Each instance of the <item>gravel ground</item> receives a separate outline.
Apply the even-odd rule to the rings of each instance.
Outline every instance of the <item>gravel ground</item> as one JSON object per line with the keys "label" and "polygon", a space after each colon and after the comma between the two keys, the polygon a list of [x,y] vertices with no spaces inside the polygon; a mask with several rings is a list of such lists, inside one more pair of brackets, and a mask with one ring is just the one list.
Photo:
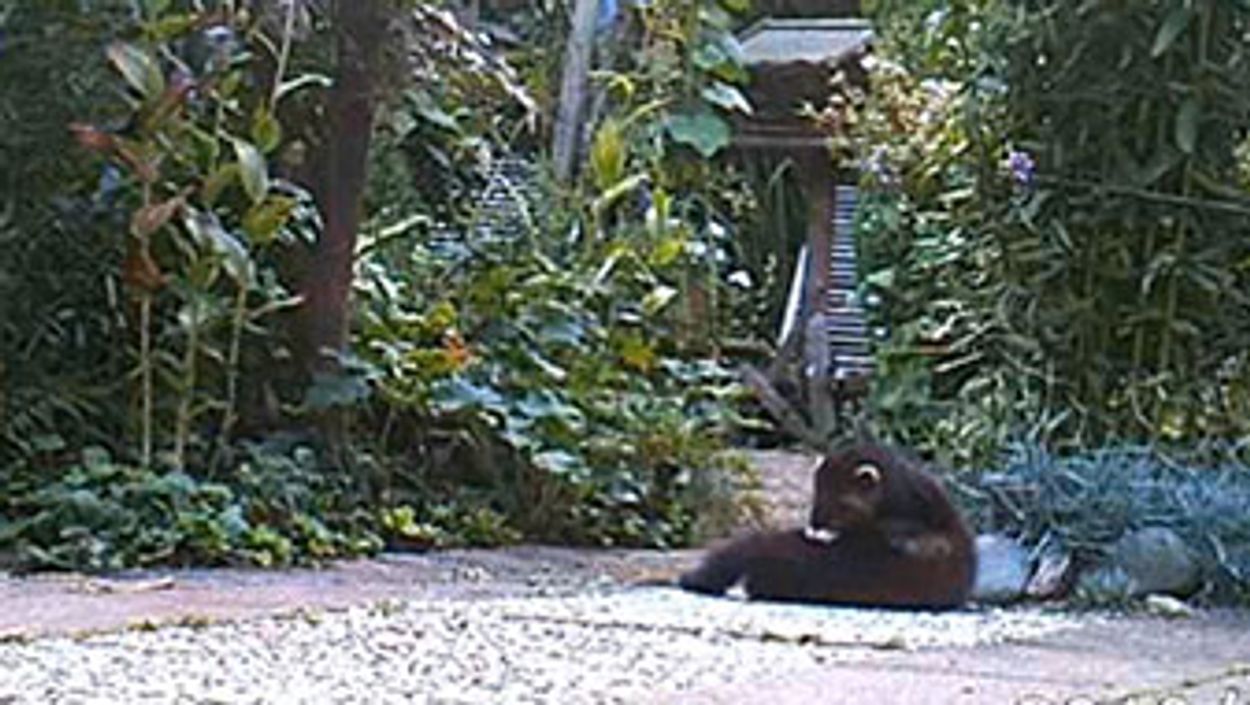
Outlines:
{"label": "gravel ground", "polygon": [[1073,618],[1030,611],[975,611],[927,614],[748,603],[735,599],[710,599],[661,588],[634,588],[593,595],[462,600],[430,599],[380,602],[371,606],[195,626],[170,626],[152,630],[128,630],[78,637],[49,637],[0,643],[0,704],[177,703],[630,703],[663,701],[687,690],[761,679],[780,672],[825,664],[863,661],[896,650],[983,644],[1032,639],[1077,625]]}

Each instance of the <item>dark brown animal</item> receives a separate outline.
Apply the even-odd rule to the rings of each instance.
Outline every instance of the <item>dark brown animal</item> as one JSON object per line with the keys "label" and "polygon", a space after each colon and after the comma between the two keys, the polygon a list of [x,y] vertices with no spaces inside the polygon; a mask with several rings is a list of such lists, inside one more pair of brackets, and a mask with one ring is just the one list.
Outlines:
{"label": "dark brown animal", "polygon": [[827,456],[815,472],[813,505],[808,528],[749,535],[711,552],[696,569],[681,576],[678,583],[687,590],[718,596],[740,581],[751,599],[926,609],[956,608],[966,602],[976,573],[975,547],[969,531],[938,480],[916,462],[895,451],[866,442]]}

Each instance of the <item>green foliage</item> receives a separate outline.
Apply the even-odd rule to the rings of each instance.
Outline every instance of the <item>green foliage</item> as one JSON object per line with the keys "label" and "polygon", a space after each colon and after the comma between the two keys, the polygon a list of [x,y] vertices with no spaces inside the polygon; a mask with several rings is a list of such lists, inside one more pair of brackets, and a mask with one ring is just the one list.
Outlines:
{"label": "green foliage", "polygon": [[[1232,2],[1163,2],[1133,11],[1060,2],[1030,18],[1010,47],[1011,124],[1019,147],[1035,153],[1039,183],[1036,191],[1011,198],[999,238],[1013,243],[1002,249],[1001,267],[1016,293],[1002,304],[1008,339],[1028,338],[1029,344],[1008,347],[1057,405],[1083,410],[1067,424],[1071,433],[1095,439],[1107,433],[1178,441],[1203,436],[1238,437],[1250,430],[1242,413],[1247,323],[1245,262],[1250,250],[1241,234],[1250,223],[1250,201],[1237,182],[1235,151],[1250,117],[1250,68],[1242,38],[1250,23],[1250,9]],[[1025,65],[1055,64],[1044,82]]]}
{"label": "green foliage", "polygon": [[993,199],[1003,179],[997,161],[1005,146],[1002,90],[994,81],[999,66],[1000,44],[1012,24],[995,1],[946,3],[940,10],[904,4],[891,7],[878,21],[887,29],[885,46],[871,67],[867,94],[847,84],[839,94],[845,98],[835,104],[852,127],[848,147],[859,158],[864,189],[857,228],[865,300],[876,300],[870,325],[889,333],[877,346],[878,372],[874,381],[872,405],[877,432],[913,447],[925,448],[958,465],[993,458],[1005,442],[1039,424],[1044,417],[1036,404],[1036,393],[994,355],[996,310],[992,297],[1001,287],[993,269],[994,241],[984,234],[997,209]]}
{"label": "green foliage", "polygon": [[318,466],[315,452],[305,445],[243,445],[233,471],[222,481],[201,480],[179,470],[159,472],[116,463],[102,447],[88,447],[77,462],[57,469],[56,479],[50,482],[47,467],[32,467],[3,476],[6,494],[0,506],[0,551],[13,552],[19,565],[28,569],[116,570],[124,567],[165,564],[286,566],[372,552],[380,548],[380,539],[369,530],[373,520],[366,511],[339,503],[337,497],[350,496],[339,477]]}
{"label": "green foliage", "polygon": [[398,281],[395,270],[374,266],[366,280],[360,346],[375,367],[379,394],[393,435],[382,443],[417,447],[445,460],[398,480],[421,490],[443,483],[473,491],[528,535],[549,539],[631,545],[684,543],[694,536],[697,504],[714,494],[706,476],[726,468],[722,445],[735,423],[725,404],[740,393],[729,372],[710,361],[684,361],[673,343],[672,287],[665,284],[645,253],[623,243],[612,248],[606,259],[563,268],[538,253],[515,249],[508,243],[493,243],[460,258],[443,259],[426,246],[412,250],[412,276]]}
{"label": "green foliage", "polygon": [[982,527],[1018,535],[1029,544],[1069,551],[1082,563],[1101,557],[1124,533],[1157,525],[1173,529],[1199,558],[1207,577],[1203,597],[1218,602],[1250,600],[1250,527],[1244,520],[1244,508],[1250,500],[1250,468],[1231,458],[1212,464],[1166,456],[1145,448],[1118,448],[1058,457],[1030,444],[1013,446],[1001,470],[982,478],[976,491],[963,486],[974,506],[979,508]]}
{"label": "green foliage", "polygon": [[1028,436],[1060,444],[1086,445],[1113,438],[1187,442],[1210,436],[1232,439],[1245,434],[1244,281],[1246,202],[1234,154],[1250,112],[1242,94],[1250,84],[1240,40],[1250,15],[1234,3],[1156,3],[1147,8],[1067,2],[1022,6],[968,0],[928,12],[898,7],[884,17],[891,38],[853,122],[870,194],[860,223],[868,287],[883,299],[881,323],[889,326],[877,399],[884,427],[908,441],[960,459],[987,458],[1010,439]]}
{"label": "green foliage", "polygon": [[127,2],[0,2],[0,179],[0,354],[0,466],[59,433],[67,443],[100,443],[121,436],[120,414],[109,414],[109,401],[117,394],[125,350],[112,343],[120,322],[108,303],[110,276],[122,258],[117,241],[102,235],[111,228],[124,227],[124,216],[115,209],[117,175],[97,167],[87,154],[75,149],[67,125],[112,96],[113,80],[100,55],[99,37],[125,24]]}
{"label": "green foliage", "polygon": [[[593,148],[581,181],[566,191],[535,181],[550,207],[527,203],[523,226],[499,238],[479,200],[491,160],[539,141],[519,126],[538,124],[554,99],[543,87],[552,43],[521,49],[518,75],[483,41],[429,6],[405,7],[390,29],[385,91],[361,251],[356,349],[343,355],[342,374],[305,380],[292,366],[285,333],[298,303],[285,286],[306,267],[303,246],[319,237],[321,204],[286,179],[312,173],[308,148],[333,137],[318,118],[332,21],[315,3],[234,4],[99,2],[6,3],[0,0],[0,158],[29,167],[30,179],[5,181],[0,216],[3,359],[0,363],[0,551],[16,550],[27,566],[100,570],[169,562],[285,565],[375,550],[377,532],[394,545],[414,547],[507,543],[525,537],[607,544],[682,543],[734,511],[727,490],[738,470],[723,449],[737,422],[731,408],[739,393],[721,358],[724,338],[741,329],[731,214],[749,209],[732,178],[700,158],[726,146],[725,114],[746,109],[728,16],[718,3],[658,3],[631,8],[625,30],[605,39],[593,119]],[[324,454],[300,444],[246,444],[279,424],[296,426],[328,409],[349,410],[360,441]],[[49,75],[66,90],[47,91]]]}
{"label": "green foliage", "polygon": [[[30,270],[6,272],[5,280],[30,310],[64,323],[51,328],[18,316],[5,360],[24,383],[12,392],[16,413],[5,419],[4,436],[15,455],[3,462],[19,462],[31,449],[28,438],[59,438],[73,446],[85,440],[74,424],[100,430],[100,442],[150,468],[160,452],[162,462],[183,470],[190,451],[212,452],[199,433],[213,425],[227,438],[240,413],[240,380],[248,363],[279,351],[263,319],[291,303],[278,280],[274,259],[261,253],[303,237],[315,215],[300,190],[270,178],[264,153],[277,147],[281,129],[274,117],[276,94],[253,84],[247,39],[264,46],[263,28],[245,15],[207,14],[168,5],[135,18],[105,3],[79,26],[53,9],[16,14],[18,72],[46,59],[36,25],[65,23],[83,34],[70,34],[98,51],[100,36],[114,36],[101,57],[74,56],[98,69],[82,73],[102,83],[90,102],[62,104],[48,97],[45,109],[62,114],[58,130],[77,139],[78,147],[44,136],[43,148],[76,157],[97,153],[98,187],[67,180],[57,185],[71,195],[67,198],[35,193],[30,216],[17,223]],[[26,231],[45,224],[67,238],[36,248]],[[50,360],[77,348],[84,351],[63,368]],[[61,337],[73,341],[66,351],[47,352]],[[54,286],[68,290],[68,294],[40,295]],[[68,264],[53,266],[46,256],[61,256]],[[67,66],[64,80],[76,80]]]}
{"label": "green foliage", "polygon": [[[732,512],[726,489],[736,475],[723,449],[737,422],[730,408],[741,393],[728,370],[715,359],[724,335],[736,330],[737,288],[732,284],[732,231],[721,213],[737,207],[732,183],[687,148],[696,144],[709,154],[723,148],[723,111],[745,105],[733,84],[741,78],[725,12],[713,3],[658,3],[631,10],[621,26],[643,29],[605,36],[586,166],[570,193],[536,178],[503,195],[505,218],[485,207],[478,174],[466,172],[464,159],[417,157],[384,165],[371,197],[387,201],[387,222],[369,242],[359,291],[362,308],[355,346],[368,367],[358,372],[378,389],[377,403],[359,421],[383,431],[381,455],[412,454],[386,480],[385,503],[413,507],[411,516],[389,516],[418,543],[446,543],[447,507],[484,505],[528,537],[586,543],[670,545],[686,541]],[[501,127],[450,119],[462,98],[443,92],[392,107],[391,124],[426,125],[454,138],[447,146],[471,145],[484,156],[482,136]],[[454,188],[463,196],[450,205],[423,209],[406,180]],[[515,55],[530,88],[555,86],[538,73],[547,45]],[[507,114],[504,106],[478,104],[474,116]],[[512,20],[521,32],[542,33],[542,24]],[[538,110],[551,105],[535,90]]]}
{"label": "green foliage", "polygon": [[509,519],[504,515],[488,507],[480,506],[470,509],[454,502],[433,503],[421,513],[408,505],[401,505],[383,511],[381,524],[389,540],[400,547],[445,548],[467,546],[495,546],[515,543],[522,538],[521,533],[509,525]]}

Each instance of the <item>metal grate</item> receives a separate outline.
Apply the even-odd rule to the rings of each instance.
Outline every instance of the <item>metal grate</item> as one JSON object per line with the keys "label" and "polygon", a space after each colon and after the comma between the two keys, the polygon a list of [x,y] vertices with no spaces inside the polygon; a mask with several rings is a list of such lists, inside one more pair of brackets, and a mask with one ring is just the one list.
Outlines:
{"label": "metal grate", "polygon": [[835,380],[872,375],[874,364],[868,338],[865,312],[856,295],[857,283],[857,260],[853,229],[855,212],[858,200],[857,187],[839,184],[836,188],[835,209],[831,241],[829,289],[825,303],[830,349],[830,374]]}

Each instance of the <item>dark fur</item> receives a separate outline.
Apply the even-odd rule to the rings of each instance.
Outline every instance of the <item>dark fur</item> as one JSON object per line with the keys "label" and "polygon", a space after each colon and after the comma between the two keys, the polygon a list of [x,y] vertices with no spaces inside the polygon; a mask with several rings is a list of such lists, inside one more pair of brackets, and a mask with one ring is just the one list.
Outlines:
{"label": "dark fur", "polygon": [[[865,443],[828,455],[816,471],[810,527],[838,532],[830,543],[808,539],[802,529],[749,535],[711,552],[696,569],[681,576],[678,583],[687,590],[719,595],[740,581],[751,599],[931,609],[954,608],[966,603],[975,575],[976,559],[973,538],[938,480],[909,458],[879,445]],[[880,470],[880,482],[869,484],[856,476],[856,469],[868,462]]]}

